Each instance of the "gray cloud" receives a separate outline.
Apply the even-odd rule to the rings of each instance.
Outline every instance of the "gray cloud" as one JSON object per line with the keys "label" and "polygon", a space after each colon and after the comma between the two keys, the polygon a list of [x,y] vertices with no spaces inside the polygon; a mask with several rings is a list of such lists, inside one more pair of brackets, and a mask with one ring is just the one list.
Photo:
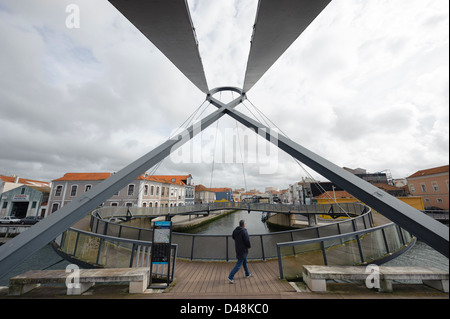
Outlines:
{"label": "gray cloud", "polygon": [[[17,174],[30,178],[52,180],[70,171],[116,171],[157,146],[206,99],[146,38],[107,1],[69,0],[34,0],[12,1],[0,0],[0,128],[0,174]],[[295,141],[341,166],[363,167],[372,172],[390,168],[395,177],[404,177],[420,169],[448,164],[448,3],[439,0],[367,1],[334,0],[327,8],[276,63],[247,95],[255,105]],[[194,0],[189,2],[207,78],[211,88],[222,85],[242,86],[257,1],[220,1]],[[261,164],[244,163],[247,187],[286,186],[307,174],[291,158],[280,151],[276,173],[260,175]],[[176,163],[166,158],[156,173],[173,174],[193,173],[195,181],[210,186],[211,163]],[[240,163],[215,165],[212,186],[244,187],[244,174]],[[79,5],[81,16],[80,29],[65,28],[66,6],[73,3]],[[235,127],[235,122],[224,117],[219,126],[221,131]],[[194,145],[197,151],[208,148],[196,138]],[[245,106],[239,105],[238,110],[251,115]],[[206,114],[215,108],[210,105]],[[320,179],[316,172],[308,172]]]}

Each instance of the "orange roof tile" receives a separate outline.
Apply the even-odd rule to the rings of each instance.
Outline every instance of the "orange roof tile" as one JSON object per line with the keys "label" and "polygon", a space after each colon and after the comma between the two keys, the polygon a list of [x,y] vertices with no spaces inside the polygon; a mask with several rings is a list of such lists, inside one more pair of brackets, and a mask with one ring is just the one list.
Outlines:
{"label": "orange roof tile", "polygon": [[188,179],[188,178],[193,176],[189,175],[151,175],[145,176],[147,175],[142,175],[136,179],[141,180],[147,180],[159,182],[168,184],[185,185],[187,184],[184,181]]}
{"label": "orange roof tile", "polygon": [[412,178],[419,177],[427,175],[431,175],[443,173],[449,173],[449,165],[445,165],[443,166],[437,167],[428,169],[420,170],[415,173],[407,178]]}
{"label": "orange roof tile", "polygon": [[[21,184],[30,185],[34,185],[39,184],[48,185],[49,183],[49,182],[33,180],[29,179],[21,178],[19,178],[18,182]],[[10,183],[14,183],[16,177],[12,176],[8,176],[0,175],[0,180]]]}
{"label": "orange roof tile", "polygon": [[83,181],[100,180],[104,180],[110,177],[112,173],[66,173],[63,177],[53,180],[54,181]]}
{"label": "orange roof tile", "polygon": [[211,188],[208,190],[210,190],[214,192],[231,192],[231,188]]}

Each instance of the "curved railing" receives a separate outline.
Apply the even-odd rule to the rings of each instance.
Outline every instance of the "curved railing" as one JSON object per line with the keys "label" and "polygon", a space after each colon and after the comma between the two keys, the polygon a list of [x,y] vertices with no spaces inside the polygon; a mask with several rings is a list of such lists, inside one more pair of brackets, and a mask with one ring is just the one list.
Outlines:
{"label": "curved railing", "polygon": [[[151,249],[152,243],[147,241],[143,241],[112,237],[72,228],[66,231],[54,241],[57,246],[58,253],[63,254],[65,258],[81,265],[96,268],[118,268],[141,267],[149,267],[150,263]],[[171,280],[173,279],[175,270],[177,251],[177,245],[172,243],[170,260],[171,262]],[[157,276],[163,276],[165,273],[162,267],[159,272],[153,273]]]}
{"label": "curved railing", "polygon": [[[250,234],[250,240],[252,247],[249,251],[248,259],[263,260],[277,258],[277,251],[276,244],[280,242],[292,241],[317,238],[352,232],[373,227],[373,222],[370,208],[364,205],[351,203],[338,206],[334,205],[303,205],[299,206],[283,205],[274,205],[287,212],[299,211],[325,215],[336,214],[343,207],[347,213],[358,217],[341,220],[334,223],[314,227],[262,234]],[[230,235],[213,235],[180,233],[172,232],[172,242],[178,244],[178,253],[177,257],[192,260],[218,260],[227,261],[235,259],[234,242]],[[146,241],[152,241],[152,230],[124,225],[120,223],[110,222],[108,218],[127,215],[121,215],[108,208],[91,214],[91,231],[112,237]],[[215,209],[234,209],[250,206],[227,205],[232,203],[216,203]],[[148,217],[153,215],[135,214],[136,210],[132,209],[133,216]],[[267,204],[257,204],[262,211],[263,207],[270,208]],[[139,209],[140,212],[146,211]],[[101,218],[102,214],[105,219]]]}
{"label": "curved railing", "polygon": [[416,239],[407,231],[392,223],[368,229],[337,235],[314,239],[277,243],[277,255],[279,263],[280,274],[280,278],[285,279],[294,279],[302,277],[302,265],[361,265],[373,263],[380,264],[393,258],[413,246]]}
{"label": "curved railing", "polygon": [[93,212],[93,216],[104,219],[106,218],[125,217],[130,214],[134,217],[150,217],[169,216],[206,213],[211,211],[222,210],[239,210],[258,211],[290,214],[329,214],[330,210],[335,214],[344,216],[357,214],[358,216],[365,209],[369,209],[368,207],[358,203],[327,204],[323,205],[290,205],[280,204],[258,203],[234,202],[215,202],[217,203],[200,204],[183,206],[165,207],[143,207],[107,206],[99,208]]}

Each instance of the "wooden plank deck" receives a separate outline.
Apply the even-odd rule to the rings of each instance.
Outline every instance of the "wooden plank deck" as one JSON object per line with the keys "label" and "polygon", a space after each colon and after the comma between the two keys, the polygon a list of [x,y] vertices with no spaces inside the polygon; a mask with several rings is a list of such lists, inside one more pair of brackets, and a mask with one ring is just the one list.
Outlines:
{"label": "wooden plank deck", "polygon": [[218,297],[237,298],[247,297],[252,298],[271,298],[287,294],[296,294],[295,289],[286,281],[279,279],[279,274],[278,263],[276,260],[263,262],[249,262],[249,269],[253,276],[246,279],[242,267],[235,276],[235,284],[231,284],[228,280],[228,274],[234,266],[234,262],[205,262],[177,260],[175,278],[174,282],[169,290],[159,295],[159,297],[176,298],[214,298]]}

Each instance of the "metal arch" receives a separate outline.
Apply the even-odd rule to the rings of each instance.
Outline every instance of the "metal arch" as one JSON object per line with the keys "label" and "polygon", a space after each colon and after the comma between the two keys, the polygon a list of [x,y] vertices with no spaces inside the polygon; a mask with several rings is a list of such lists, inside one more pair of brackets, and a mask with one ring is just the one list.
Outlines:
{"label": "metal arch", "polygon": [[198,48],[198,43],[186,0],[107,0],[114,6],[165,55],[188,79],[204,93],[208,93],[208,87],[201,59]]}
{"label": "metal arch", "polygon": [[332,0],[259,0],[250,49],[244,81],[243,91],[248,92],[253,86],[288,48],[322,11]]}

